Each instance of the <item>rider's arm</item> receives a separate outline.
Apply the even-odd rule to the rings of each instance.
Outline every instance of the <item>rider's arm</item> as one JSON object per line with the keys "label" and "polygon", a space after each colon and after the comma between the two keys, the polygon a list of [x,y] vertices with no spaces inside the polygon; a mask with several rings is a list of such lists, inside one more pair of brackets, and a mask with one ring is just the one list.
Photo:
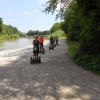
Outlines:
{"label": "rider's arm", "polygon": [[34,44],[34,39],[32,44],[33,46]]}

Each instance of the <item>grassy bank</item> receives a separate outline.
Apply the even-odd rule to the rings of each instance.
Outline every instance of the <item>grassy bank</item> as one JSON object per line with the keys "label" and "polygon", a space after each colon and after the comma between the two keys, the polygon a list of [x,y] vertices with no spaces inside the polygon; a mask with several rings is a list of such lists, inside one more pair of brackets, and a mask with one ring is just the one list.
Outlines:
{"label": "grassy bank", "polygon": [[8,34],[4,35],[0,35],[0,40],[4,40],[15,39],[19,38],[19,35],[18,34],[10,35],[6,35]]}
{"label": "grassy bank", "polygon": [[79,49],[78,50],[79,46],[79,43],[75,42],[72,42],[66,41],[67,45],[68,43],[69,48],[68,49],[71,59],[77,64],[87,70],[91,71],[92,72],[100,75],[100,55],[95,55],[81,54],[82,53],[78,54],[77,53]]}

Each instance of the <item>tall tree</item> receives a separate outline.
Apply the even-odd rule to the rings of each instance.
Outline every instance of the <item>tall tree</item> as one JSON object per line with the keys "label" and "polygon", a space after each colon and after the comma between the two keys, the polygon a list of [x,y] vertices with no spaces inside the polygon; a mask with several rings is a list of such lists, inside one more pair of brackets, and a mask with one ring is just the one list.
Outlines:
{"label": "tall tree", "polygon": [[[96,54],[100,53],[99,50],[100,52],[100,33],[99,35],[100,31],[100,12],[99,14],[100,10],[100,0],[76,0],[77,9],[78,13],[79,21],[80,21],[81,29],[80,38],[81,36],[80,43],[80,50],[81,54],[83,51],[83,53],[92,54]],[[74,0],[48,0],[48,1],[45,6],[46,6],[45,10],[43,10],[47,13],[51,12],[52,14],[56,9],[57,11],[57,5],[61,4],[60,5],[60,9],[58,13],[57,18],[60,17],[61,19],[64,18],[66,11],[70,9],[69,8],[71,4],[72,1],[76,1]],[[73,24],[71,25],[70,23],[71,27]]]}
{"label": "tall tree", "polygon": [[59,23],[53,23],[55,24],[51,27],[50,32],[52,33],[56,31],[61,29],[61,24]]}

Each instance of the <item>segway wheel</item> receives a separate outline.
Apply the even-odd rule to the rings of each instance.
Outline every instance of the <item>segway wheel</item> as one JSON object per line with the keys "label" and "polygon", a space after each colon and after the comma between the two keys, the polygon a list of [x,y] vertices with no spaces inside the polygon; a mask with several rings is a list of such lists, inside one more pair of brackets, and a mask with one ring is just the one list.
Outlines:
{"label": "segway wheel", "polygon": [[32,65],[32,57],[30,57],[30,61]]}
{"label": "segway wheel", "polygon": [[39,63],[41,63],[41,57],[39,55]]}
{"label": "segway wheel", "polygon": [[50,51],[50,46],[49,49]]}

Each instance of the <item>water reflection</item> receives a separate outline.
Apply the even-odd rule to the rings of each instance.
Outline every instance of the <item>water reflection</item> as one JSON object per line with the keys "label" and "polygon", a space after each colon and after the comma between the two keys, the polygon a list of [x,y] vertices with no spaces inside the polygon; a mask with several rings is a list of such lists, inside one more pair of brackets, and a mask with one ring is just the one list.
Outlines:
{"label": "water reflection", "polygon": [[2,41],[0,43],[0,51],[9,50],[17,49],[27,47],[25,46],[32,45],[32,43],[33,39],[24,38],[20,38],[16,40]]}

